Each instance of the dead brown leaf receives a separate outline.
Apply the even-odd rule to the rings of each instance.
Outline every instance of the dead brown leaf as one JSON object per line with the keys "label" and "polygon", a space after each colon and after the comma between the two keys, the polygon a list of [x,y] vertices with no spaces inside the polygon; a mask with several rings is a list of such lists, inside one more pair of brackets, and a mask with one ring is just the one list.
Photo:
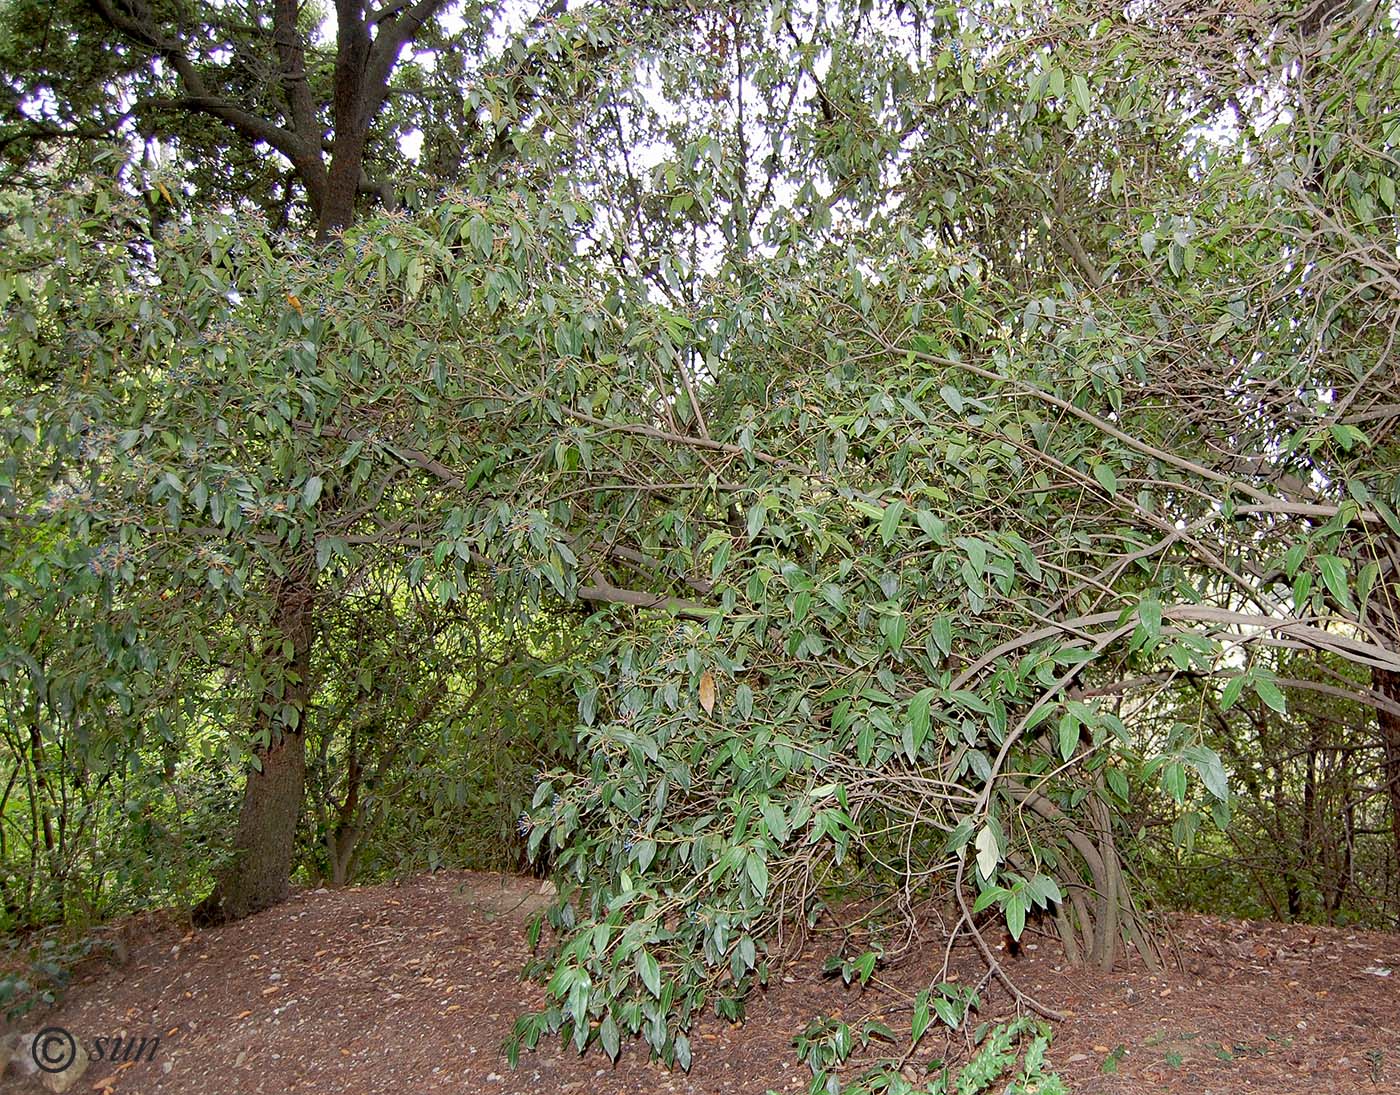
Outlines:
{"label": "dead brown leaf", "polygon": [[712,714],[716,700],[716,687],[712,672],[708,669],[703,672],[699,684],[699,702],[707,714]]}

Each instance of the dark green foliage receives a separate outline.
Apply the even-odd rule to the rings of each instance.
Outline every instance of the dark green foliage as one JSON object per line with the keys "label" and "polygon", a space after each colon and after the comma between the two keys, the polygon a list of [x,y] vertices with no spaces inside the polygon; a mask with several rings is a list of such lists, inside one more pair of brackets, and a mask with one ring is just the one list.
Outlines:
{"label": "dark green foliage", "polygon": [[[549,1033],[615,1057],[632,1036],[683,1068],[701,1009],[734,1019],[783,957],[784,932],[893,892],[943,904],[957,933],[1042,918],[1077,962],[1156,956],[1140,893],[1182,893],[1172,872],[1234,840],[1246,859],[1268,838],[1288,850],[1282,881],[1257,890],[1292,915],[1394,916],[1400,833],[1400,484],[1391,328],[1396,311],[1393,14],[1321,26],[1308,6],[1202,29],[1175,7],[1085,12],[1049,4],[977,4],[916,18],[906,6],[595,6],[543,13],[520,33],[486,34],[494,11],[421,28],[433,65],[405,58],[389,101],[350,127],[412,202],[351,177],[349,206],[318,195],[329,129],[294,117],[295,68],[248,70],[266,27],[232,28],[229,55],[199,59],[228,94],[315,149],[260,215],[241,191],[278,160],[228,132],[166,127],[171,169],[142,173],[124,152],[43,162],[32,120],[9,148],[28,179],[68,170],[69,192],[12,194],[3,267],[4,535],[7,895],[15,924],[71,919],[111,835],[127,860],[160,841],[180,847],[146,876],[130,861],[95,914],[123,908],[145,883],[173,896],[249,862],[191,849],[234,828],[230,776],[265,788],[290,843],[308,767],[310,807],[295,853],[307,879],[528,858],[551,868],[561,891],[534,963],[548,1002],[519,1025],[512,1053]],[[110,73],[25,66],[16,43],[41,31],[38,8],[25,7],[6,55],[21,92],[51,83],[66,124],[113,111],[118,89],[173,95],[168,72],[134,49]],[[1014,1031],[993,1032],[961,1087],[978,1091],[1013,1067]],[[881,1030],[834,1026],[803,1042],[820,1071]],[[960,1025],[971,1002],[938,992],[921,998],[915,1023]],[[218,25],[229,13],[199,6],[139,13],[161,25]],[[323,109],[333,67],[308,46],[306,85]],[[262,861],[274,901],[292,857]],[[1021,1082],[1046,1084],[1034,1035]],[[395,140],[417,132],[427,154],[414,166]],[[1329,809],[1351,817],[1342,861]],[[869,979],[875,959],[843,957],[852,979]],[[64,6],[65,34],[97,34]],[[1358,867],[1374,873],[1365,887],[1337,888]]]}

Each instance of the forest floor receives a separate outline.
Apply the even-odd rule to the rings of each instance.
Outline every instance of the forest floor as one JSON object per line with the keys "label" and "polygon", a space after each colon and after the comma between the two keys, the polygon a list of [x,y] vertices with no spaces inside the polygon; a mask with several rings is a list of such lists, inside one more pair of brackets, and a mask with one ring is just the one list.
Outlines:
{"label": "forest floor", "polygon": [[[792,1040],[817,1014],[838,1015],[853,1023],[873,1016],[907,1032],[913,993],[926,986],[942,961],[942,945],[932,939],[916,960],[882,971],[864,991],[821,973],[826,952],[812,946],[751,1001],[746,1022],[733,1026],[708,1014],[693,1033],[694,1059],[690,1073],[668,1072],[628,1047],[615,1067],[596,1051],[580,1058],[551,1038],[510,1069],[500,1051],[515,1016],[542,1003],[543,989],[520,981],[528,916],[546,901],[534,880],[444,871],[394,885],[297,893],[288,903],[246,921],[205,932],[189,932],[170,920],[144,919],[123,965],[94,966],[78,977],[59,1009],[26,1017],[22,1030],[62,1026],[85,1044],[110,1036],[160,1037],[151,1060],[116,1067],[97,1060],[70,1090],[122,1095],[153,1092],[199,1095],[468,1092],[492,1095],[806,1092],[811,1074],[796,1058]],[[1045,939],[1006,962],[1021,988],[1068,1016],[1056,1029],[1049,1061],[1076,1094],[1400,1093],[1400,935],[1183,916],[1172,923],[1172,942],[1181,967],[1159,975],[1137,967],[1104,973],[1066,969]],[[913,1066],[962,1050],[929,1034]],[[953,963],[965,983],[981,976],[976,954],[959,947]],[[1010,1014],[1005,994],[985,993],[980,1021]],[[0,1081],[0,1093],[38,1092],[39,1083],[8,1072]]]}

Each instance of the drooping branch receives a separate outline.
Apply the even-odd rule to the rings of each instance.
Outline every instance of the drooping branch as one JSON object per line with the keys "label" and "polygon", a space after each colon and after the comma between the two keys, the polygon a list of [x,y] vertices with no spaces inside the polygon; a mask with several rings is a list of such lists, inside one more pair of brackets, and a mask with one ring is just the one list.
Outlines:
{"label": "drooping branch", "polygon": [[[1400,671],[1400,656],[1383,645],[1343,636],[1299,621],[1234,612],[1203,605],[1169,605],[1162,608],[1162,619],[1206,623],[1253,630],[1257,633],[1249,638],[1273,645],[1291,648],[1300,646],[1334,653],[1355,663],[1392,671]],[[962,689],[981,672],[1005,655],[1044,640],[1063,635],[1085,642],[1087,629],[1119,621],[1123,614],[1118,612],[1102,612],[1072,618],[1022,633],[994,647],[962,671],[951,686],[953,690]],[[1367,701],[1358,693],[1357,702]]]}
{"label": "drooping branch", "polygon": [[[664,594],[635,590],[616,585],[605,578],[595,564],[591,569],[590,581],[577,587],[576,594],[580,600],[625,605],[648,609],[658,609],[699,619],[707,618],[715,613],[715,608]],[[377,441],[390,455],[420,469],[448,487],[464,491],[466,483],[456,472],[440,461],[410,446]],[[357,429],[314,425],[298,421],[295,426],[300,432],[353,441],[368,442],[369,434]],[[655,561],[633,550],[621,549],[610,553],[629,563],[650,563]],[[494,561],[472,548],[469,554],[474,564],[490,567]],[[701,586],[687,580],[691,588],[701,591]]]}

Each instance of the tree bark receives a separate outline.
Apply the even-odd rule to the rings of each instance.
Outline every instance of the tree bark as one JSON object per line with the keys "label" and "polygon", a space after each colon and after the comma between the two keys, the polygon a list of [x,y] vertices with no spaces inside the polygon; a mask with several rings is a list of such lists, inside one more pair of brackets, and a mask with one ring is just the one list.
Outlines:
{"label": "tree bark", "polygon": [[[290,655],[282,662],[280,678],[268,683],[254,733],[269,733],[270,743],[254,753],[261,766],[248,773],[233,846],[233,858],[210,894],[194,911],[195,922],[205,927],[249,916],[284,900],[288,894],[297,827],[303,802],[306,766],[303,724],[309,691],[315,598],[314,577],[303,571],[283,580],[276,595],[274,649],[282,651],[290,641]],[[272,712],[291,709],[295,722],[278,725]]]}
{"label": "tree bark", "polygon": [[370,121],[377,108],[370,110],[370,89],[366,86],[373,45],[365,20],[363,0],[337,0],[337,52],[333,90],[332,113],[334,125],[329,164],[326,171],[325,197],[318,211],[318,239],[325,243],[335,231],[348,227],[353,222]]}

